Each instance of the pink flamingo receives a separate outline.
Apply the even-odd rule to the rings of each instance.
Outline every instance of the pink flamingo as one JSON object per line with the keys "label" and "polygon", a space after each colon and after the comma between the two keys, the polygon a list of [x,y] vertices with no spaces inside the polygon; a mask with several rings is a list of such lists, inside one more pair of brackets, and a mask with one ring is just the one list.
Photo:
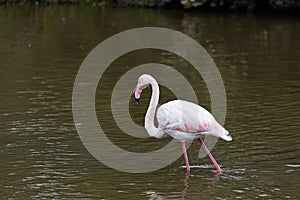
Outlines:
{"label": "pink flamingo", "polygon": [[159,87],[157,81],[151,76],[147,74],[144,74],[139,77],[137,86],[134,91],[134,98],[138,104],[143,89],[144,89],[151,85],[152,89],[152,93],[150,103],[145,116],[145,128],[151,137],[160,138],[170,136],[180,141],[182,146],[187,172],[190,172],[190,168],[185,143],[186,140],[197,139],[203,149],[207,154],[216,168],[217,172],[221,172],[222,171],[218,164],[202,140],[201,136],[210,135],[221,138],[227,141],[231,141],[232,139],[227,130],[223,128],[207,110],[200,106],[193,103],[181,100],[174,100],[161,105],[157,110],[157,114],[158,127],[155,127],[154,122],[155,114],[159,98]]}

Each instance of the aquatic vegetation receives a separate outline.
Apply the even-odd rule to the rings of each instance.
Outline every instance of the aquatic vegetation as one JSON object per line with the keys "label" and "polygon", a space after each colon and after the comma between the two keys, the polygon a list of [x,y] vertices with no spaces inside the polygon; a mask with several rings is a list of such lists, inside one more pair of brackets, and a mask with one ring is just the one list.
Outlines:
{"label": "aquatic vegetation", "polygon": [[255,0],[181,0],[181,4],[186,8],[200,7],[213,8],[223,8],[235,10],[238,9],[242,9],[253,10],[257,8],[264,9],[268,8],[275,9],[287,9],[300,8],[300,2],[296,0],[259,0],[261,1]]}
{"label": "aquatic vegetation", "polygon": [[294,10],[300,8],[300,1],[296,0],[0,0],[0,4],[12,5],[17,4],[51,5],[52,4],[85,4],[95,6],[102,6],[108,4],[123,6],[146,7],[150,8],[167,7],[177,7],[187,9],[196,9],[235,10],[246,10],[250,11],[257,10],[264,10],[268,9],[277,10]]}

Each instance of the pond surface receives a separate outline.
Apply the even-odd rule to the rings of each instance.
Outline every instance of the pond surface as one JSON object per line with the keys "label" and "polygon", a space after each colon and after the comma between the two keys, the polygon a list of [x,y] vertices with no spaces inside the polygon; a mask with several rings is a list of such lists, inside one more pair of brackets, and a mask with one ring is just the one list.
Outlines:
{"label": "pond surface", "polygon": [[[101,199],[299,199],[300,155],[300,23],[299,18],[283,16],[190,13],[181,11],[78,7],[74,6],[48,7],[16,7],[0,7],[0,116],[0,197],[7,199],[60,199],[64,198]],[[149,173],[125,173],[107,167],[90,155],[82,143],[75,128],[72,113],[72,91],[77,72],[84,59],[93,48],[109,37],[124,30],[146,26],[156,26],[168,28],[182,32],[197,40],[208,52],[215,62],[222,76],[225,86],[227,98],[227,109],[225,125],[233,137],[233,142],[219,141],[211,152],[224,170],[221,174],[217,174],[209,158],[198,158],[199,146],[195,141],[188,150],[192,170],[189,177],[185,173],[183,156],[165,168]],[[110,96],[116,80],[130,68],[144,63],[157,62],[172,66],[192,82],[200,104],[210,110],[210,98],[204,81],[190,69],[188,63],[177,56],[163,51],[147,49],[128,53],[115,60],[106,72],[106,76],[99,83],[96,96],[96,109],[99,120],[105,127],[105,134],[121,148],[136,152],[159,149],[171,139],[156,140],[151,138],[141,139],[128,136],[116,127],[110,112]],[[141,105],[135,105],[133,98],[129,103],[130,113],[137,124],[142,125],[150,92],[149,88],[143,95]],[[160,104],[175,98],[174,94],[162,86]],[[138,77],[132,77],[131,81],[135,85]]]}

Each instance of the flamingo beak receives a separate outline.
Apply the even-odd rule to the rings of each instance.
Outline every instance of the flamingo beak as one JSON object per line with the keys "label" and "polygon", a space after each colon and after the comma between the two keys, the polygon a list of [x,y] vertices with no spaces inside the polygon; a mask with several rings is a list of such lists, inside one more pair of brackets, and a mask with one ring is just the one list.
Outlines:
{"label": "flamingo beak", "polygon": [[138,105],[139,103],[140,97],[142,90],[138,87],[136,87],[135,91],[134,89],[134,94],[133,95],[135,100]]}
{"label": "flamingo beak", "polygon": [[137,104],[139,104],[139,100],[141,99],[135,97],[134,95],[134,98]]}

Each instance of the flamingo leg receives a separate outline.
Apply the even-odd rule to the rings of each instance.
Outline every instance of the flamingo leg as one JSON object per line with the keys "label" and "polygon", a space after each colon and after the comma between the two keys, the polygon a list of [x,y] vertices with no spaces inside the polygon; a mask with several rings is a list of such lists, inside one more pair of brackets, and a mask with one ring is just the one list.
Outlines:
{"label": "flamingo leg", "polygon": [[190,172],[190,168],[188,159],[188,155],[187,154],[185,142],[183,142],[185,141],[181,142],[182,148],[184,155],[185,162],[186,164],[186,168],[187,172]]}
{"label": "flamingo leg", "polygon": [[222,172],[221,168],[220,167],[210,152],[204,143],[202,139],[203,138],[198,138],[198,142],[199,142],[202,148],[206,153],[213,163],[218,173]]}

